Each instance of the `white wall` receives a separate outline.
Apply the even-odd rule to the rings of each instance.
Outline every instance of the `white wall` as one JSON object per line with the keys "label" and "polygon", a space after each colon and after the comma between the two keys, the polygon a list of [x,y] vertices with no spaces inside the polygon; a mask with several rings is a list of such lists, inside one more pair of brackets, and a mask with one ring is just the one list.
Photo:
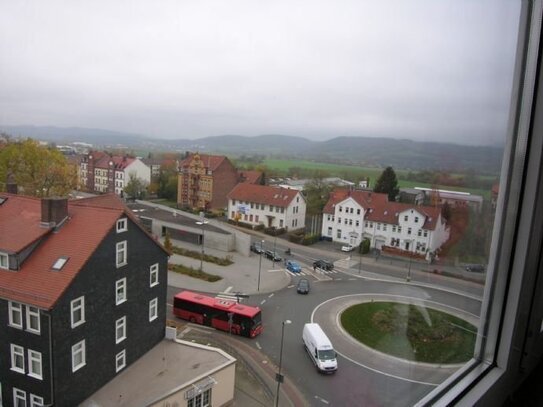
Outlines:
{"label": "white wall", "polygon": [[151,176],[150,168],[146,165],[139,159],[136,159],[126,167],[124,171],[125,175],[124,177],[125,183],[130,180],[129,173],[135,173],[136,177],[141,179],[150,184]]}

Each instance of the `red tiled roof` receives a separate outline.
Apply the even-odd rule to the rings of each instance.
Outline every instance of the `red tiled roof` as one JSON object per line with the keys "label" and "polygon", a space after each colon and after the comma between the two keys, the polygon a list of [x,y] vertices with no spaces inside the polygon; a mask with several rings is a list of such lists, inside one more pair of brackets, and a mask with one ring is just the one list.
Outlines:
{"label": "red tiled roof", "polygon": [[228,195],[227,194],[228,199],[232,199],[249,202],[271,205],[281,207],[287,207],[294,198],[299,192],[297,190],[281,188],[245,183],[241,183],[236,185]]}
{"label": "red tiled roof", "polygon": [[238,175],[243,179],[242,182],[253,184],[256,184],[259,180],[262,175],[262,172],[258,171],[250,170],[245,170],[241,171],[238,171]]}
{"label": "red tiled roof", "polygon": [[195,157],[198,155],[206,168],[210,169],[212,171],[216,170],[226,158],[226,156],[221,156],[204,154],[194,153],[180,162],[179,167],[189,166]]}
{"label": "red tiled roof", "polygon": [[368,191],[355,190],[353,191],[343,188],[336,188],[330,193],[330,197],[323,210],[323,213],[333,214],[335,205],[350,197],[354,199],[359,205],[366,209],[384,205],[388,202],[388,198],[387,194],[379,193]]}
{"label": "red tiled roof", "polygon": [[[48,309],[52,308],[57,301],[106,236],[112,230],[120,216],[129,216],[133,219],[131,211],[117,198],[113,194],[78,200],[68,201],[68,219],[55,233],[51,233],[51,228],[40,228],[41,210],[41,199],[1,193],[0,196],[7,196],[8,200],[0,206],[0,249],[6,249],[16,252],[41,238],[45,237],[17,271],[0,269],[0,297]],[[70,258],[60,271],[52,271],[52,265],[62,256]],[[11,222],[15,218],[19,222]]]}

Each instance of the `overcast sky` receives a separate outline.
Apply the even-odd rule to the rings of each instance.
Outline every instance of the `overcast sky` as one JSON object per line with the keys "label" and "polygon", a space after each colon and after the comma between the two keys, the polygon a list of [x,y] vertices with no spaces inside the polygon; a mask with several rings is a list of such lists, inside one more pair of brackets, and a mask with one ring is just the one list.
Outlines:
{"label": "overcast sky", "polygon": [[168,138],[194,138],[225,134],[255,135],[277,133],[322,140],[340,136],[380,136],[477,144],[503,143],[510,100],[520,1],[504,0],[306,0],[198,0],[16,1],[0,0],[0,125],[44,125],[94,127]]}

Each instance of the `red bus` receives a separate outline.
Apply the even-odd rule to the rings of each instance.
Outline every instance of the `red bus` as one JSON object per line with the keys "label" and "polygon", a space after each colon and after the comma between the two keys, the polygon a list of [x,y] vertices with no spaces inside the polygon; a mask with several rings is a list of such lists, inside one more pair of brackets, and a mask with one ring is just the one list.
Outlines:
{"label": "red bus", "polygon": [[252,338],[256,336],[262,332],[261,311],[259,307],[254,307],[240,304],[234,301],[210,297],[200,294],[188,291],[182,291],[174,296],[173,311],[174,315],[180,318],[196,323],[213,327],[217,329]]}

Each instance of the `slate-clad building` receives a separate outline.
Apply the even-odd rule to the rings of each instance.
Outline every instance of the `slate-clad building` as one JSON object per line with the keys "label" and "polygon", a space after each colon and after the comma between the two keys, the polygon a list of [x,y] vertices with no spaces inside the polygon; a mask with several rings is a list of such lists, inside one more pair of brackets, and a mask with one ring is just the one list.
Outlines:
{"label": "slate-clad building", "polygon": [[72,201],[58,198],[41,199],[0,192],[0,332],[0,398],[2,406],[74,406],[89,396],[162,340],[164,335],[167,279],[167,252],[146,232],[141,228],[131,213],[117,197],[112,194]]}

